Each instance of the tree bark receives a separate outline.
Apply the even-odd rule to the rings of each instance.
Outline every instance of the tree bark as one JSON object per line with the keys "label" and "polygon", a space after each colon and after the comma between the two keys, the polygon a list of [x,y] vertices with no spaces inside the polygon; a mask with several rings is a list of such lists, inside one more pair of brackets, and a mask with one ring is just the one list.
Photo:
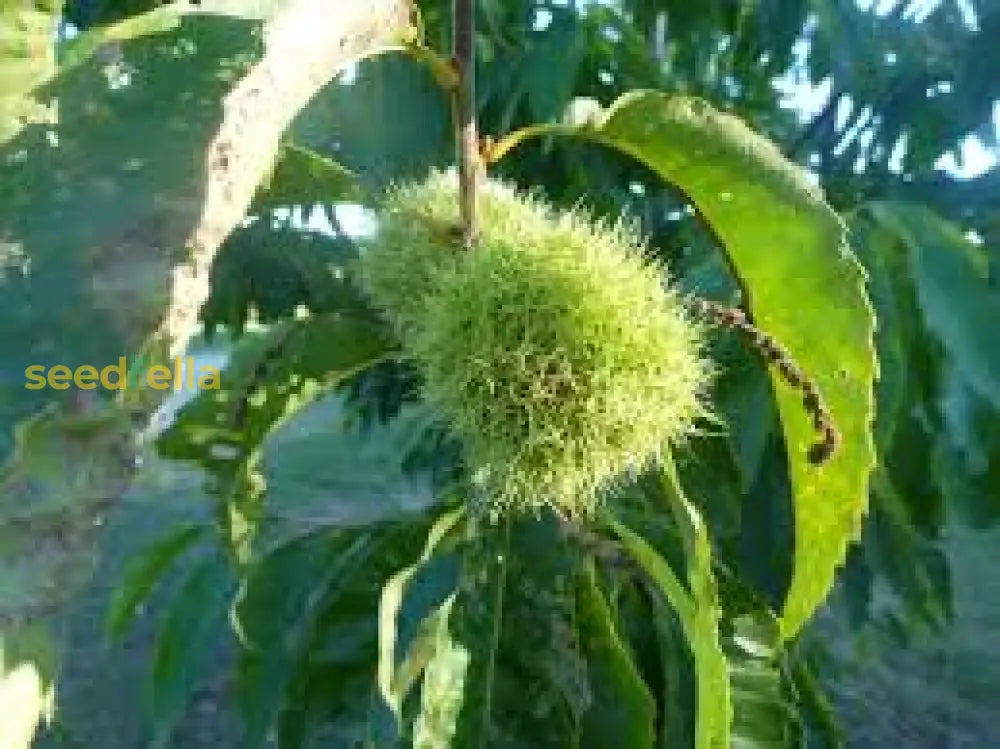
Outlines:
{"label": "tree bark", "polygon": [[411,0],[339,0],[334,5],[327,0],[295,0],[267,26],[264,55],[226,98],[222,123],[207,152],[206,190],[199,219],[190,236],[188,260],[173,270],[170,307],[164,323],[171,356],[180,354],[197,325],[198,312],[209,294],[209,272],[216,253],[227,236],[245,217],[257,188],[278,153],[281,136],[298,112],[345,66],[375,52],[398,46],[412,38],[414,10]]}

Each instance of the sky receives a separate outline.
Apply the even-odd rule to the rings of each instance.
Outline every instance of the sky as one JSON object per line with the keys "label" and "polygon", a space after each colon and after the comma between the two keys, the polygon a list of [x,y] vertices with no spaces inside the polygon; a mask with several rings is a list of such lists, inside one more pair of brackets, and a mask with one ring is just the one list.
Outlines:
{"label": "sky", "polygon": [[[808,122],[823,109],[832,93],[833,81],[827,78],[814,84],[808,80],[806,65],[810,44],[807,37],[803,36],[794,45],[795,62],[788,73],[775,81],[776,88],[783,94],[782,105],[797,112],[801,121]],[[997,166],[1000,156],[997,148],[988,148],[977,136],[968,136],[960,144],[956,152],[943,154],[935,164],[935,168],[959,179],[975,178]],[[897,9],[901,2],[907,3],[902,18],[921,23],[943,2],[953,3],[969,28],[978,29],[978,20],[971,0],[867,0],[855,0],[859,8],[872,11],[879,16],[884,16]],[[842,144],[845,148],[855,137],[864,140],[867,117],[861,116],[858,126],[845,133]],[[846,123],[853,107],[850,97],[846,96],[838,103],[837,123]],[[899,171],[906,145],[904,138],[902,143],[898,142],[891,156],[889,166]],[[993,121],[997,139],[1000,140],[1000,102],[994,102]],[[951,82],[943,81],[934,91],[928,90],[928,97],[949,93]]]}

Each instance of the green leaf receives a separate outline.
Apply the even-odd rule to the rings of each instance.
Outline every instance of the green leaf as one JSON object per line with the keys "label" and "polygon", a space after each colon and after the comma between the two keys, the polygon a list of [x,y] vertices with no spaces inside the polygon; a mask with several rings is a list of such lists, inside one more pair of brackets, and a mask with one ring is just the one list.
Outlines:
{"label": "green leaf", "polygon": [[347,378],[384,357],[391,347],[383,327],[371,321],[329,314],[278,324],[263,337],[247,339],[234,353],[231,364],[221,376],[221,389],[207,389],[181,411],[171,428],[161,436],[157,444],[161,455],[200,463],[213,478],[213,490],[219,500],[219,516],[238,561],[247,563],[262,515],[266,484],[259,468],[263,439],[291,416]]}
{"label": "green leaf", "polygon": [[[47,83],[44,91],[58,103],[59,122],[52,127],[28,126],[0,148],[0,230],[4,272],[0,272],[0,348],[7,352],[0,363],[0,428],[47,403],[69,396],[50,389],[27,391],[23,372],[30,365],[89,365],[100,368],[133,358],[162,322],[171,297],[171,269],[181,264],[184,246],[197,218],[197,200],[205,174],[204,152],[219,121],[219,104],[240,72],[260,48],[259,26],[230,18],[187,15],[175,26],[156,34],[114,43],[103,54],[75,63]],[[127,76],[128,84],[115,89],[108,77]],[[185,107],[164,109],[163,102],[183,100]]]}
{"label": "green leaf", "polygon": [[844,729],[832,703],[824,692],[819,680],[803,655],[797,655],[793,660],[791,666],[791,677],[793,681],[800,711],[807,720],[811,735],[817,737],[816,745],[828,746],[840,749],[848,745]]}
{"label": "green leaf", "polygon": [[685,630],[691,626],[695,612],[693,600],[683,584],[660,554],[641,536],[624,524],[609,515],[607,522],[610,528],[620,539],[628,552],[675,611]]}
{"label": "green leaf", "polygon": [[185,17],[208,14],[240,20],[269,20],[287,0],[201,0],[195,5],[170,4],[125,17],[113,22],[91,27],[64,43],[59,51],[59,71],[67,71],[97,55],[113,49],[116,44],[166,32],[176,28]]}
{"label": "green leaf", "polygon": [[[438,546],[455,528],[464,515],[464,507],[444,513],[430,529],[423,552],[417,561],[394,574],[387,580],[381,594],[379,609],[379,644],[378,685],[382,696],[400,724],[402,723],[402,702],[437,649],[438,632],[433,629],[434,645],[432,650],[426,649],[427,640],[418,636],[401,664],[396,666],[397,623],[407,586],[423,565],[431,558]],[[438,615],[447,619],[447,613]]]}
{"label": "green leaf", "polygon": [[85,62],[102,51],[109,52],[118,44],[147,36],[170,31],[179,25],[186,12],[175,6],[157,8],[116,22],[91,28],[65,43],[60,50],[59,68],[61,72],[65,72]]}
{"label": "green leaf", "polygon": [[[750,491],[763,466],[769,439],[777,427],[771,384],[766,369],[748,355],[748,345],[737,345],[728,350],[729,356],[723,364],[716,387],[717,408],[728,425],[726,441],[734,466],[738,472],[739,486],[745,494]],[[713,503],[713,498],[689,491],[690,496]]]}
{"label": "green leaf", "polygon": [[451,749],[451,741],[456,732],[458,716],[463,702],[465,682],[470,658],[468,651],[451,637],[448,626],[450,612],[455,600],[455,593],[445,600],[432,619],[434,636],[431,653],[424,669],[424,677],[421,693],[421,708],[414,725],[413,734],[413,749]]}
{"label": "green leaf", "polygon": [[875,424],[875,438],[881,455],[891,448],[899,420],[906,417],[902,411],[908,407],[905,397],[911,375],[909,361],[922,346],[913,346],[911,329],[916,325],[919,315],[914,304],[911,308],[907,303],[914,294],[911,272],[906,252],[896,252],[899,239],[895,232],[872,217],[871,212],[863,208],[853,212],[849,219],[853,245],[867,272],[869,292],[876,310],[879,323],[876,333],[876,342],[879,364],[879,377],[876,388],[877,414]]}
{"label": "green leaf", "polygon": [[454,639],[470,653],[464,699],[451,749],[482,748],[492,746],[521,746],[574,747],[582,743],[583,717],[599,687],[592,683],[574,619],[578,559],[551,517],[510,520],[494,526],[484,522],[470,531],[470,540],[463,545],[463,569],[459,594],[449,620]]}
{"label": "green leaf", "polygon": [[510,548],[510,522],[504,524],[502,534],[493,530],[477,539],[478,545],[467,551],[465,574],[473,580],[464,584],[471,589],[464,591],[455,614],[457,638],[472,656],[467,677],[467,685],[454,742],[454,749],[469,749],[487,746],[491,735],[495,732],[493,716],[499,655],[502,632]]}
{"label": "green leaf", "polygon": [[690,627],[686,632],[694,658],[696,685],[696,746],[700,749],[712,749],[730,746],[732,715],[731,689],[726,658],[722,650],[719,628],[721,610],[718,591],[712,568],[712,551],[705,524],[694,505],[688,500],[682,489],[673,463],[668,459],[663,471],[663,486],[684,541],[688,581],[693,607],[693,611]]}
{"label": "green leaf", "polygon": [[218,556],[213,556],[200,564],[191,571],[172,602],[162,622],[154,647],[151,682],[151,707],[153,726],[152,746],[159,749],[168,746],[174,728],[183,715],[194,691],[219,667],[218,661],[211,656],[226,631],[227,604],[234,590],[233,580],[228,564]]}
{"label": "green leaf", "polygon": [[291,126],[290,137],[293,142],[334,158],[359,176],[366,191],[379,192],[391,182],[418,178],[433,166],[443,167],[454,159],[454,155],[447,93],[440,88],[428,66],[417,65],[403,51],[361,61],[351,81],[334,81],[317,95]]}
{"label": "green leaf", "polygon": [[884,575],[915,620],[937,629],[946,626],[954,617],[948,562],[936,539],[928,538],[914,522],[911,509],[892,482],[890,475],[885,469],[876,471],[872,489],[872,516],[865,545],[866,557],[880,575]]}
{"label": "green leaf", "polygon": [[533,43],[526,49],[521,63],[520,80],[534,120],[543,121],[557,116],[564,102],[570,99],[586,49],[586,41],[580,32],[575,10],[570,8],[552,10],[553,19],[544,32],[530,37]]}
{"label": "green leaf", "polygon": [[[735,640],[743,650],[729,657],[733,710],[732,745],[741,749],[782,749],[793,745],[798,727],[795,706],[786,696],[780,662],[777,657],[771,632],[766,629],[768,622],[747,615],[733,622]],[[777,619],[772,617],[775,638],[780,637]]]}
{"label": "green leaf", "polygon": [[[407,404],[396,418],[359,427],[338,391],[308,407],[267,439],[265,453],[273,532],[279,538],[290,532],[300,535],[311,528],[350,525],[362,526],[409,516],[440,504],[448,495],[439,493],[430,471],[425,465],[405,465],[406,455],[416,447],[433,451],[434,445],[424,437],[428,422],[437,417],[423,404]],[[401,565],[410,563],[413,559],[403,559]]]}
{"label": "green leaf", "polygon": [[789,655],[785,652],[778,619],[758,594],[729,572],[720,569],[719,578],[720,598],[723,603],[722,639],[730,674],[733,710],[733,745],[737,747],[781,749],[801,745],[797,740],[802,730],[797,701],[793,697],[785,670]]}
{"label": "green leaf", "polygon": [[236,336],[242,335],[252,314],[261,325],[295,318],[302,308],[315,315],[336,312],[351,314],[367,314],[367,302],[359,286],[352,277],[352,265],[358,256],[354,243],[343,235],[332,237],[316,232],[307,232],[269,213],[236,230],[225,241],[212,267],[210,296],[200,311],[206,336],[212,337],[220,324]]}
{"label": "green leaf", "polygon": [[174,561],[203,535],[208,526],[200,524],[188,524],[179,528],[160,539],[129,562],[124,571],[122,580],[113,592],[107,615],[106,630],[112,638],[120,638],[143,604]]}
{"label": "green leaf", "polygon": [[[281,542],[259,558],[247,571],[232,617],[241,642],[237,671],[236,695],[247,727],[243,745],[251,749],[265,745],[276,732],[282,747],[309,746],[315,736],[325,736],[336,746],[355,746],[367,740],[394,741],[398,732],[377,691],[378,637],[378,607],[384,580],[419,554],[432,521],[422,514],[399,521],[378,523],[355,527],[324,528]],[[431,587],[453,589],[451,576],[438,580],[432,574]]]}
{"label": "green leaf", "polygon": [[713,749],[730,746],[730,730],[732,718],[730,688],[727,662],[721,647],[719,630],[720,604],[712,569],[711,550],[704,522],[682,492],[672,463],[668,462],[663,471],[662,488],[669,503],[669,507],[682,533],[687,568],[688,590],[684,588],[660,553],[641,536],[614,518],[607,518],[608,525],[621,540],[625,549],[663,595],[676,613],[694,659],[696,691],[695,746],[699,749]]}
{"label": "green leaf", "polygon": [[655,747],[692,746],[695,720],[693,660],[676,615],[663,596],[651,590],[644,575],[636,573],[636,567],[609,557],[612,563],[599,565],[601,588],[606,594],[615,629],[651,695],[655,696]]}
{"label": "green leaf", "polygon": [[295,675],[298,659],[307,647],[324,608],[341,593],[347,578],[356,574],[359,567],[370,562],[377,540],[370,530],[323,530],[282,544],[262,557],[254,566],[244,580],[234,610],[234,625],[243,645],[238,667],[238,698],[245,722],[247,747],[263,746],[285,703],[289,686]]}
{"label": "green leaf", "polygon": [[[0,347],[11,352],[0,364],[0,419],[23,417],[56,394],[24,390],[23,374],[28,365],[87,364],[101,368],[146,347],[178,354],[195,330],[212,261],[225,238],[243,219],[261,180],[272,167],[287,125],[341,67],[412,36],[407,0],[384,0],[375,5],[356,0],[342,1],[343,11],[316,25],[314,8],[287,2],[271,17],[272,2],[251,0],[201,2],[211,13],[178,4],[82,34],[66,47],[62,70],[45,69],[53,74],[34,98],[56,101],[59,122],[30,124],[0,144],[0,237]],[[21,77],[20,67],[49,55],[55,38],[51,9],[61,3],[19,3],[0,9],[0,28],[13,18],[16,47],[32,46],[14,60],[18,82],[4,70],[0,78],[17,99],[40,79],[31,68]],[[330,185],[329,165],[324,164],[323,195]],[[30,20],[30,39],[22,39],[21,28]],[[22,8],[31,8],[31,19],[21,19]],[[317,177],[316,162],[310,162],[310,175]],[[8,46],[0,39],[0,60]],[[309,35],[295,32],[308,24]]]}
{"label": "green leaf", "polygon": [[305,147],[292,143],[285,143],[280,151],[271,174],[259,188],[250,210],[252,214],[270,206],[284,206],[296,204],[311,205],[316,203],[361,202],[363,194],[356,175],[335,161]]}
{"label": "green leaf", "polygon": [[662,681],[661,700],[663,707],[658,747],[693,746],[696,727],[696,721],[694,664],[686,638],[675,611],[665,599],[655,595],[651,598],[649,615],[655,636],[656,649],[655,656],[660,666],[659,675]]}
{"label": "green leaf", "polygon": [[782,617],[784,636],[793,636],[827,595],[849,542],[857,537],[866,507],[869,476],[875,460],[872,433],[876,363],[873,345],[873,312],[865,291],[862,270],[846,245],[844,225],[801,170],[783,157],[774,145],[731,115],[718,112],[701,100],[640,90],[624,96],[594,122],[583,126],[539,125],[513,134],[499,144],[493,155],[497,158],[526,138],[564,133],[592,140],[631,155],[681,191],[693,203],[729,259],[745,291],[745,301],[757,324],[776,338],[817,385],[841,435],[841,445],[831,459],[817,467],[806,462],[806,451],[817,438],[798,391],[791,390],[773,373],[790,466],[795,512],[795,566]]}
{"label": "green leaf", "polygon": [[986,277],[986,255],[971,244],[957,227],[939,218],[927,209],[919,206],[889,203],[871,205],[871,212],[885,227],[893,231],[908,249],[918,296],[928,330],[939,340],[964,376],[979,394],[1000,410],[1000,344],[995,329],[1000,316],[1000,293],[989,286]]}
{"label": "green leaf", "polygon": [[607,602],[597,583],[593,565],[587,565],[578,576],[576,610],[581,652],[586,660],[591,694],[590,704],[583,714],[580,746],[601,749],[612,746],[651,747],[655,745],[655,703],[636,666],[635,661],[616,631]]}

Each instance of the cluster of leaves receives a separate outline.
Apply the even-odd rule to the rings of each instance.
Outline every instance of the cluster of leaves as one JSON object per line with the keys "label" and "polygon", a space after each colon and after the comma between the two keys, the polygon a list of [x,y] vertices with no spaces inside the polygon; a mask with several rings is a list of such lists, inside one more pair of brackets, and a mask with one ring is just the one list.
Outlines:
{"label": "cluster of leaves", "polygon": [[863,544],[849,562],[846,590],[851,610],[862,620],[867,619],[874,582],[883,577],[905,604],[904,608],[880,612],[897,631],[905,631],[908,618],[930,628],[947,624],[952,613],[948,564],[939,542],[946,521],[956,518],[977,528],[991,527],[997,520],[997,500],[990,488],[997,476],[997,432],[991,425],[999,407],[1000,357],[987,321],[1000,311],[1000,296],[989,286],[986,254],[966,239],[959,230],[923,207],[886,202],[863,205],[851,217],[852,233],[870,274],[873,298],[884,323],[878,336],[881,372],[876,433],[881,461],[872,489],[873,518]]}
{"label": "cluster of leaves", "polygon": [[[985,198],[996,173],[957,187],[931,169],[933,159],[984,124],[997,81],[989,34],[1000,13],[975,4],[975,25],[944,4],[919,26],[901,9],[882,18],[843,3],[623,3],[616,5],[481,1],[478,106],[484,131],[501,136],[497,172],[565,207],[582,199],[603,215],[631,211],[685,289],[744,306],[816,378],[841,430],[844,447],[827,466],[810,467],[803,455],[814,434],[800,403],[743,343],[721,333],[713,343],[723,374],[712,396],[730,428],[693,441],[662,474],[643,477],[590,529],[549,519],[491,526],[462,511],[463,458],[431,413],[402,449],[414,470],[435,470],[438,502],[407,517],[325,525],[310,532],[277,535],[269,514],[263,447],[267,435],[325,393],[343,386],[362,423],[397,422],[407,403],[420,400],[421,382],[348,277],[353,245],[342,235],[319,238],[273,220],[275,207],[349,200],[451,160],[447,98],[430,71],[395,53],[361,63],[351,81],[332,81],[296,119],[272,176],[252,209],[259,219],[233,233],[216,261],[204,321],[240,331],[252,316],[273,326],[239,341],[219,392],[206,393],[186,407],[157,445],[164,456],[198,462],[210,476],[220,534],[182,527],[136,562],[118,596],[111,621],[119,632],[178,555],[197,543],[219,548],[187,576],[162,623],[154,666],[154,738],[163,745],[201,678],[230,603],[238,655],[235,695],[244,715],[247,747],[277,736],[280,745],[570,745],[790,745],[817,737],[839,741],[805,664],[787,644],[826,596],[869,498],[867,472],[878,462],[870,496],[873,519],[848,562],[846,585],[855,614],[864,619],[873,582],[883,576],[922,619],[938,623],[948,614],[947,565],[935,543],[946,509],[960,496],[979,524],[996,517],[998,352],[988,333],[998,311],[986,253],[961,236],[969,228],[988,238],[997,223]],[[219,101],[260,49],[259,22],[222,16],[153,14],[91,31],[63,50],[66,66],[43,90],[32,88],[55,64],[0,97],[0,118],[11,101],[18,118],[0,152],[0,276],[6,349],[24,353],[4,363],[3,428],[37,408],[18,386],[23,365],[62,358],[101,361],[141,343],[158,309],[171,253],[183,245],[204,188],[202,152],[220,117]],[[815,170],[848,225],[879,316],[879,417],[871,440],[871,312],[841,222],[800,171],[725,110],[733,110]],[[831,75],[835,96],[805,129],[779,103],[773,80],[794,66],[803,39],[811,46],[806,73],[815,83]],[[128,17],[144,3],[73,3],[66,17],[85,26]],[[446,47],[450,2],[421,2],[427,43]],[[616,105],[583,118],[516,131],[559,118],[574,93]],[[26,94],[58,100],[64,123],[51,130]],[[890,151],[906,132],[911,141],[899,173],[888,167]],[[932,104],[919,93],[944,79],[952,88]],[[16,665],[17,641],[5,636],[0,665]],[[907,199],[921,199],[961,224],[953,227]],[[618,98],[635,87],[674,91]],[[837,112],[848,95],[855,107],[843,123]],[[84,476],[72,460],[53,470]],[[58,9],[36,3],[52,24]]]}
{"label": "cluster of leaves", "polygon": [[[258,463],[261,439],[303,403],[302,388],[316,381],[329,388],[357,369],[393,353],[393,342],[361,307],[287,321],[239,346],[223,392],[205,393],[188,406],[158,443],[165,456],[198,460],[212,475],[225,542],[236,562],[235,630],[243,653],[237,679],[250,744],[275,733],[290,747],[333,736],[341,740],[390,744],[411,739],[422,746],[553,741],[602,745],[625,729],[639,746],[682,739],[703,747],[725,745],[745,734],[748,740],[801,740],[806,728],[793,705],[801,701],[781,642],[799,629],[830,588],[834,569],[860,521],[870,461],[871,317],[856,266],[844,249],[844,228],[810,185],[762,138],[701,102],[651,93],[631,96],[582,125],[534,129],[501,145],[500,154],[527,138],[549,135],[586,138],[635,157],[689,194],[722,242],[737,273],[752,291],[751,308],[819,378],[844,431],[845,449],[820,470],[806,465],[804,452],[814,435],[801,406],[790,397],[778,400],[789,450],[797,541],[791,588],[780,619],[751,594],[735,597],[732,610],[719,593],[708,526],[672,471],[634,487],[607,517],[588,529],[547,519],[486,525],[452,491],[439,494],[444,504],[409,521],[333,528],[273,545],[266,542],[266,485]],[[788,277],[839,297],[840,349],[814,341],[807,316],[787,316],[781,289],[766,280]],[[290,330],[315,328],[326,321],[348,337],[338,340],[326,329],[324,346],[302,334],[302,346],[286,346]],[[783,240],[802,249],[795,259],[756,249]],[[363,355],[350,328],[359,318],[370,326]],[[174,643],[181,615],[166,616],[163,639]],[[348,672],[370,687],[342,692]],[[162,731],[177,716],[173,705],[160,713]],[[843,514],[830,518],[821,502],[839,503]],[[190,599],[183,591],[175,605],[189,611]],[[155,575],[136,575],[146,589]],[[279,631],[274,612],[288,612]]]}

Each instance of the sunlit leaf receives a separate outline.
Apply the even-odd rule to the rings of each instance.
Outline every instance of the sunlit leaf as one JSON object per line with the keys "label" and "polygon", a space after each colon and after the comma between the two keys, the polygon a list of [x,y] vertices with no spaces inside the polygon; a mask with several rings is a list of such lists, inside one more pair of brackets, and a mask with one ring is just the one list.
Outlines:
{"label": "sunlit leaf", "polygon": [[0,144],[12,137],[27,123],[51,121],[53,114],[43,97],[39,97],[33,90],[55,71],[55,37],[61,15],[62,0],[31,0],[26,2],[5,2],[0,8]]}
{"label": "sunlit leaf", "polygon": [[695,695],[695,746],[699,749],[711,749],[730,746],[732,713],[728,665],[722,649],[719,628],[721,612],[718,592],[712,569],[712,554],[706,527],[698,512],[683,494],[672,462],[665,466],[662,478],[662,495],[681,532],[687,569],[688,587],[684,588],[666,561],[646,539],[615,518],[608,518],[608,524],[622,542],[625,549],[663,595],[676,614],[694,659]]}
{"label": "sunlit leaf", "polygon": [[798,364],[816,382],[841,434],[841,445],[831,459],[819,466],[808,463],[805,454],[817,435],[801,402],[801,392],[788,387],[773,373],[788,455],[795,510],[795,566],[782,617],[784,634],[794,636],[827,594],[850,541],[857,537],[867,501],[867,485],[874,462],[872,428],[876,366],[873,344],[873,312],[865,291],[862,270],[845,243],[845,227],[801,169],[785,159],[771,142],[753,132],[737,118],[717,111],[698,99],[641,91],[622,96],[596,123],[578,127],[542,124],[511,135],[496,147],[497,158],[526,138],[549,134],[575,135],[601,143],[635,157],[673,185],[692,202],[725,251],[743,287],[745,302],[756,323],[784,345]]}
{"label": "sunlit leaf", "polygon": [[[397,620],[409,582],[434,553],[437,547],[463,517],[463,508],[444,513],[435,523],[428,534],[427,541],[419,559],[401,570],[388,579],[382,590],[379,609],[379,650],[378,681],[380,693],[396,717],[397,721],[402,721],[401,709],[403,699],[437,650],[437,644],[429,651],[419,648],[425,641],[419,637],[401,664],[397,666],[396,650],[397,638]],[[438,642],[438,633],[435,628],[432,633],[434,643]]]}
{"label": "sunlit leaf", "polygon": [[421,708],[414,725],[413,749],[450,749],[463,699],[466,675],[470,656],[468,651],[452,639],[448,627],[449,616],[455,597],[454,593],[444,601],[433,620],[433,648],[426,663],[421,692]]}
{"label": "sunlit leaf", "polygon": [[722,650],[719,624],[721,609],[718,589],[712,567],[712,550],[705,524],[698,511],[683,493],[674,465],[669,461],[663,471],[663,486],[684,542],[687,570],[688,585],[694,609],[687,634],[694,658],[696,686],[696,746],[705,749],[728,746],[731,740],[732,700],[727,661]]}

